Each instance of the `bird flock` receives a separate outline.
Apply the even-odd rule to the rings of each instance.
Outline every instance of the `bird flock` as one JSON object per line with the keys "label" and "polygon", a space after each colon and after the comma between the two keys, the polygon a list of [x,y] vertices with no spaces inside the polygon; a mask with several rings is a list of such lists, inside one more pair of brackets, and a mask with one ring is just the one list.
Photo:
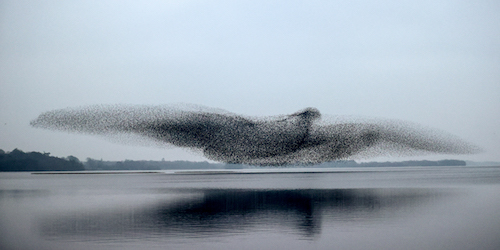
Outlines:
{"label": "bird flock", "polygon": [[332,161],[365,158],[380,156],[405,156],[427,154],[470,154],[480,152],[479,148],[447,133],[404,121],[333,116],[324,116],[315,108],[306,108],[291,114],[265,117],[254,117],[239,115],[220,109],[184,104],[186,105],[161,105],[157,106],[139,105],[97,105],[73,108],[68,108],[44,112],[30,123],[33,127],[95,135],[122,142],[160,146],[176,146],[202,153],[206,158],[218,162],[267,166],[281,166],[299,164],[314,164]]}

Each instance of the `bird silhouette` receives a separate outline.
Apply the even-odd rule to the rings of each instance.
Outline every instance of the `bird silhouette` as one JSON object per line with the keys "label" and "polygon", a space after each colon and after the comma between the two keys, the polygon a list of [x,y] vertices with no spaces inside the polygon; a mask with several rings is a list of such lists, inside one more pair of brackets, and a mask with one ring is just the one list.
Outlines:
{"label": "bird silhouette", "polygon": [[160,145],[171,145],[199,151],[207,158],[216,161],[228,163],[258,165],[314,164],[330,161],[388,155],[404,156],[431,153],[454,154],[465,154],[478,153],[480,149],[452,135],[406,122],[394,120],[333,117],[325,120],[317,108],[306,108],[292,114],[266,117],[246,117],[223,110],[193,105],[165,105],[157,106],[135,105],[95,105],[85,107],[60,109],[43,113],[30,123],[34,127],[113,137],[119,136],[124,137],[133,135],[140,140],[152,141]]}

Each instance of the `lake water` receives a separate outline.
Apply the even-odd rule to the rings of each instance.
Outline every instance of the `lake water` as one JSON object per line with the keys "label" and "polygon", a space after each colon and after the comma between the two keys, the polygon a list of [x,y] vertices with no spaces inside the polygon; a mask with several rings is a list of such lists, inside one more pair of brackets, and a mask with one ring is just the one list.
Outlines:
{"label": "lake water", "polygon": [[195,171],[123,172],[90,174],[0,173],[0,249],[451,249],[500,249],[500,167],[414,167],[392,168],[280,169],[218,171]]}

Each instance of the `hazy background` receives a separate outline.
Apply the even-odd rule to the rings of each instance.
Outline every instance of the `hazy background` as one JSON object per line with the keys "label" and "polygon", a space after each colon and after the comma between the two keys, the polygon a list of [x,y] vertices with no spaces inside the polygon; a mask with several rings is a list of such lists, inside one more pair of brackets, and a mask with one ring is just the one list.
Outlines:
{"label": "hazy background", "polygon": [[189,1],[10,1],[0,0],[0,149],[49,152],[58,157],[73,155],[83,160],[87,157],[108,160],[204,160],[204,158],[179,149],[164,149],[115,144],[97,137],[36,129],[29,126],[29,121],[48,110],[95,104],[143,104],[194,103],[252,116],[286,114],[308,107],[317,107],[323,114],[356,115],[406,120],[452,133],[485,149],[485,153],[471,156],[443,156],[419,157],[429,159],[500,160],[500,2],[494,1]]}

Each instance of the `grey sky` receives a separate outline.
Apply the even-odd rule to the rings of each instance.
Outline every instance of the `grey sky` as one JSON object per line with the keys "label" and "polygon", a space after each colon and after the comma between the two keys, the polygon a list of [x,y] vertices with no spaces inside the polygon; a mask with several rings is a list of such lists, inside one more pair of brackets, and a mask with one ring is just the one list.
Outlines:
{"label": "grey sky", "polygon": [[17,148],[27,151],[45,151],[57,156],[75,155],[83,160],[87,157],[109,160],[137,159],[200,160],[205,158],[179,149],[166,149],[115,144],[97,137],[36,129],[29,126],[29,121],[48,110],[85,105],[122,103],[143,104],[193,103],[253,116],[287,114],[306,107],[317,107],[323,114],[367,116],[406,120],[452,133],[485,149],[485,153],[472,156],[435,156],[423,158],[452,158],[476,160],[500,160],[500,2],[495,1],[141,1],[9,1],[0,1],[0,148],[8,151]]}

